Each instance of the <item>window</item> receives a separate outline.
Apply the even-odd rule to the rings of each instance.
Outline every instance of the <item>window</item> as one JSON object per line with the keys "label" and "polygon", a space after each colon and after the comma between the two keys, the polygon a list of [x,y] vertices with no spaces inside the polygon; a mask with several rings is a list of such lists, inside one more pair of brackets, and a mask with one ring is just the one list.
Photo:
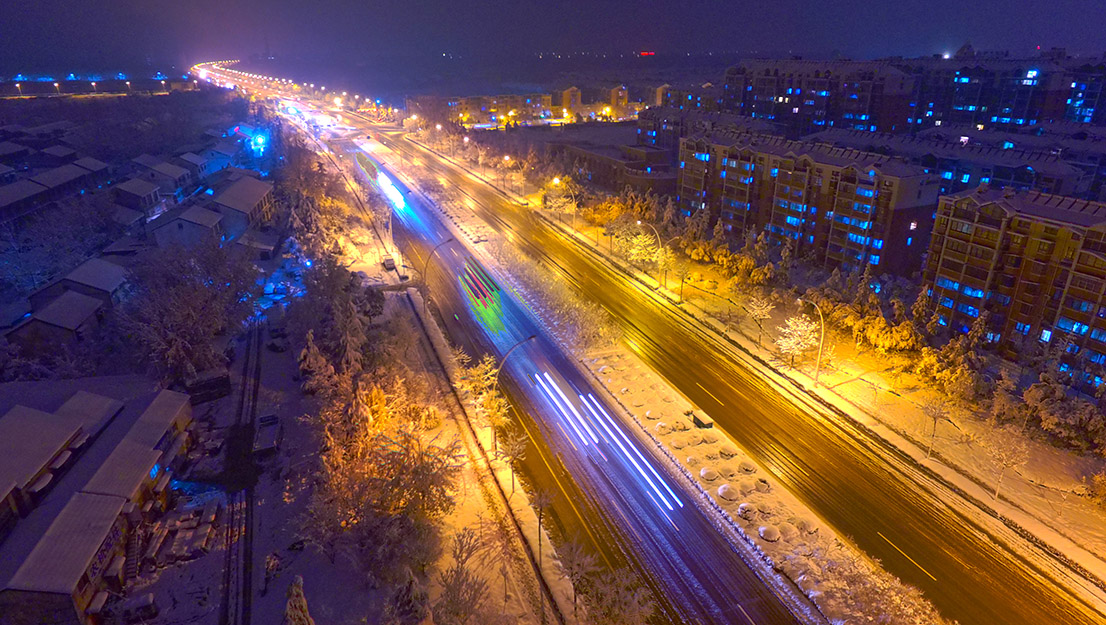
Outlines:
{"label": "window", "polygon": [[1093,328],[1090,332],[1091,338],[1097,340],[1097,341],[1106,343],[1106,333],[1103,329],[1097,328]]}
{"label": "window", "polygon": [[979,317],[979,309],[973,306],[968,305],[962,303],[957,306],[957,310],[972,317]]}
{"label": "window", "polygon": [[909,229],[913,231],[914,230],[916,230],[918,223],[919,222],[913,221],[910,224]]}
{"label": "window", "polygon": [[912,237],[908,237],[906,240],[906,246],[911,246],[912,242]]}
{"label": "window", "polygon": [[1049,343],[1052,335],[1052,331],[1048,329],[1043,329],[1040,336],[1040,341],[1045,343]]}
{"label": "window", "polygon": [[1057,327],[1063,330],[1081,335],[1085,335],[1089,329],[1089,325],[1075,321],[1065,317],[1061,317],[1057,323]]}
{"label": "window", "polygon": [[1031,329],[1031,325],[1029,324],[1019,322],[1015,324],[1015,330],[1023,335],[1027,335]]}
{"label": "window", "polygon": [[984,293],[981,289],[976,289],[969,286],[965,284],[962,289],[963,293],[971,297],[979,298],[983,297]]}
{"label": "window", "polygon": [[948,297],[941,297],[939,301],[939,305],[943,307],[952,308],[953,304],[953,300]]}

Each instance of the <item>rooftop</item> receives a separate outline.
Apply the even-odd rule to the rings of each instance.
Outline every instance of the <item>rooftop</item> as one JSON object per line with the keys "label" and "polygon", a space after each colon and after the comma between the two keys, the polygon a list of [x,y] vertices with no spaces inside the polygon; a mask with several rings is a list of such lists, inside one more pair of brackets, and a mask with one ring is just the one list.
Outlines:
{"label": "rooftop", "polygon": [[11,205],[34,196],[47,190],[44,186],[25,179],[0,187],[0,208]]}
{"label": "rooftop", "polygon": [[19,153],[28,150],[26,146],[12,142],[4,141],[0,143],[0,157],[6,156]]}
{"label": "rooftop", "polygon": [[48,147],[41,150],[42,153],[59,158],[67,158],[75,155],[76,151],[69,147],[58,145],[55,145]]}
{"label": "rooftop", "polygon": [[90,157],[83,157],[74,161],[73,164],[89,171],[94,172],[99,172],[105,170],[108,166],[106,163]]}
{"label": "rooftop", "polygon": [[77,493],[72,496],[31,552],[9,581],[4,585],[6,589],[65,594],[71,594],[115,524],[126,501],[119,497],[82,493]]}
{"label": "rooftop", "polygon": [[181,219],[203,226],[210,228],[217,226],[222,217],[220,213],[198,206],[192,206],[179,215]]}
{"label": "rooftop", "polygon": [[230,209],[245,213],[251,212],[264,197],[272,192],[273,184],[244,176],[225,189],[215,198],[215,202]]}
{"label": "rooftop", "polygon": [[126,435],[127,440],[143,445],[149,448],[155,447],[173,423],[182,418],[190,417],[191,411],[189,395],[183,393],[167,390],[161,390],[141,415]]}
{"label": "rooftop", "polygon": [[83,431],[91,436],[97,433],[113,418],[121,411],[124,405],[121,401],[82,389],[75,393],[59,407],[54,412],[57,416],[78,421],[82,426]]}
{"label": "rooftop", "polygon": [[40,310],[34,313],[32,318],[48,324],[72,331],[78,329],[86,320],[97,312],[104,305],[100,299],[71,290],[64,292]]}
{"label": "rooftop", "polygon": [[985,204],[996,204],[1011,214],[1021,214],[1040,219],[1083,227],[1106,225],[1106,203],[1095,202],[1064,196],[1049,194],[1036,191],[1018,191],[982,186],[975,189],[965,190],[947,197],[952,201],[970,198],[977,206]]}
{"label": "rooftop", "polygon": [[207,163],[208,159],[204,157],[191,152],[187,152],[178,156],[182,160],[190,163],[197,166],[201,166]]}
{"label": "rooftop", "polygon": [[43,172],[31,178],[32,181],[48,188],[55,188],[69,183],[88,175],[89,171],[74,164],[67,164]]}
{"label": "rooftop", "polygon": [[70,445],[82,430],[79,420],[61,417],[21,405],[16,405],[8,410],[0,420],[0,483],[12,482],[20,489],[27,488],[36,475],[59,453]]}
{"label": "rooftop", "polygon": [[146,180],[139,178],[133,178],[114,185],[114,188],[118,190],[123,191],[136,196],[145,196],[159,190],[158,185]]}
{"label": "rooftop", "polygon": [[126,279],[125,270],[120,266],[105,260],[97,258],[93,258],[86,261],[65,276],[66,279],[110,293],[115,291],[125,283]]}
{"label": "rooftop", "polygon": [[82,492],[121,497],[130,501],[147,477],[157,473],[160,468],[156,466],[162,456],[162,452],[140,443],[124,439],[112,452],[82,489]]}

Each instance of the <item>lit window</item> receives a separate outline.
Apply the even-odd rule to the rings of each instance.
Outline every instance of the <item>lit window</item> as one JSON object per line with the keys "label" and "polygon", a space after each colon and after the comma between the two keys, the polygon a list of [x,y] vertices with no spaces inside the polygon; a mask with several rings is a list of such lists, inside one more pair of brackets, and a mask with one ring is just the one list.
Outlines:
{"label": "lit window", "polygon": [[918,225],[916,221],[912,221],[910,224],[909,228],[911,231],[916,230],[917,226]]}
{"label": "lit window", "polygon": [[1041,342],[1049,343],[1052,335],[1052,331],[1048,329],[1043,329],[1041,333],[1040,338]]}

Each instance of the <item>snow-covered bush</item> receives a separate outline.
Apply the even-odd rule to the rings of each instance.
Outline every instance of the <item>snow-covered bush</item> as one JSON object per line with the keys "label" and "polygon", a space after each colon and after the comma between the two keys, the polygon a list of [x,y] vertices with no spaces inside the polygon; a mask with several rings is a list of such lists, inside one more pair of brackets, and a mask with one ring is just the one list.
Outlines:
{"label": "snow-covered bush", "polygon": [[696,466],[701,463],[697,456],[692,455],[687,457],[685,462],[687,466],[692,467]]}
{"label": "snow-covered bush", "polygon": [[657,434],[663,436],[668,434],[672,431],[669,425],[665,421],[660,421],[655,425],[654,430]]}
{"label": "snow-covered bush", "polygon": [[731,465],[726,464],[718,467],[718,470],[721,475],[727,477],[727,478],[732,477],[737,474],[737,470]]}
{"label": "snow-covered bush", "polygon": [[728,443],[721,446],[719,450],[722,457],[727,458],[731,458],[735,456],[739,453],[737,449],[734,445]]}
{"label": "snow-covered bush", "polygon": [[744,460],[739,463],[739,468],[742,473],[749,474],[755,473],[757,469],[754,463],[748,460]]}
{"label": "snow-covered bush", "polygon": [[708,467],[704,467],[704,468],[700,470],[700,476],[703,480],[708,481],[713,481],[719,478],[719,474],[715,470]]}
{"label": "snow-covered bush", "polygon": [[780,532],[775,526],[760,526],[758,529],[758,533],[760,538],[768,542],[776,542],[780,540]]}
{"label": "snow-covered bush", "polygon": [[740,493],[728,484],[723,484],[718,489],[718,496],[728,501],[736,501],[740,497]]}
{"label": "snow-covered bush", "polygon": [[738,483],[738,488],[743,495],[747,495],[752,493],[757,490],[756,484],[751,480],[743,480]]}
{"label": "snow-covered bush", "polygon": [[794,540],[799,536],[799,532],[794,525],[788,522],[784,522],[779,525],[778,528],[784,541],[790,542]]}
{"label": "snow-covered bush", "polygon": [[756,481],[756,490],[767,493],[771,490],[771,485],[765,478],[761,478]]}
{"label": "snow-covered bush", "polygon": [[757,515],[757,507],[751,503],[746,502],[740,504],[738,508],[738,515],[739,517],[748,521],[752,521]]}

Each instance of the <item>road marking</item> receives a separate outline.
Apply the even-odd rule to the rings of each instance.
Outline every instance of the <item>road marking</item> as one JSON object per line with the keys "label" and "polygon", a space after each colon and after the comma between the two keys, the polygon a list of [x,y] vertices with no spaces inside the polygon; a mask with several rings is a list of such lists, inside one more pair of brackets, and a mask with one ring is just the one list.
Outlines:
{"label": "road marking", "polygon": [[935,577],[908,555],[893,543],[886,537],[882,533],[877,531],[877,534],[884,540],[910,561],[934,581],[937,581]]}
{"label": "road marking", "polygon": [[705,392],[713,398],[720,406],[724,406],[724,403],[720,400],[708,390],[699,383],[695,383]]}
{"label": "road marking", "polygon": [[750,624],[755,625],[756,625],[755,621],[751,618],[740,604],[737,604],[737,607],[749,622]]}

